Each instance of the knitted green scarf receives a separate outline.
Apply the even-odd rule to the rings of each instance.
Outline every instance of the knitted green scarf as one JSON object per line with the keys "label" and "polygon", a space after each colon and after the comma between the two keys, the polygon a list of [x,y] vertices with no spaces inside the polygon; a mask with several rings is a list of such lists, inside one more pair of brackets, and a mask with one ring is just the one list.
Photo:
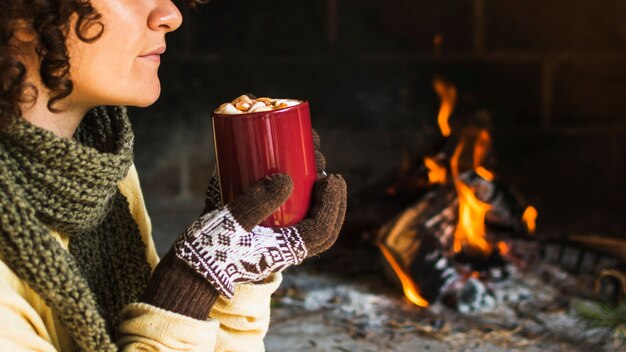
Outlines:
{"label": "knitted green scarf", "polygon": [[[61,138],[46,130],[37,127],[21,119],[0,132],[0,256],[11,269],[45,300],[69,330],[79,349],[87,351],[114,351],[120,310],[127,304],[136,301],[145,288],[151,273],[138,227],[129,210],[128,202],[116,186],[125,177],[132,162],[133,135],[124,107],[98,107],[86,115],[73,139]],[[70,235],[69,252],[63,249],[50,232],[50,227]]]}

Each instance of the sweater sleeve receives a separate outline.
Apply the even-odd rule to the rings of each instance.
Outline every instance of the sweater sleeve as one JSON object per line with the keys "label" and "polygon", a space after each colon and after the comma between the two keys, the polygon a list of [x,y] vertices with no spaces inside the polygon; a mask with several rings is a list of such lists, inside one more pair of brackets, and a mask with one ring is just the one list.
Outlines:
{"label": "sweater sleeve", "polygon": [[257,284],[244,284],[236,286],[234,296],[231,300],[220,297],[210,313],[209,320],[204,321],[195,319],[164,310],[144,303],[136,303],[128,305],[122,312],[122,322],[120,326],[120,348],[124,351],[132,352],[139,351],[264,351],[263,339],[269,328],[270,314],[270,301],[271,295],[278,287],[282,279],[281,274],[274,274],[263,283]]}
{"label": "sweater sleeve", "polygon": [[143,303],[133,303],[124,308],[122,312],[122,322],[119,328],[120,336],[119,345],[121,350],[126,352],[145,351],[165,352],[174,351],[214,351],[217,332],[219,328],[219,322],[215,320],[202,321],[168,311]]}
{"label": "sweater sleeve", "polygon": [[263,340],[269,328],[270,316],[270,306],[271,296],[279,286],[282,280],[282,275],[278,273],[272,275],[262,283],[236,285],[233,299],[220,297],[210,313],[210,317],[220,322],[220,328],[217,334],[216,351],[264,351],[264,345]]}
{"label": "sweater sleeve", "polygon": [[58,335],[53,331],[49,331],[45,323],[51,324],[53,320],[51,314],[43,314],[37,306],[32,304],[27,299],[31,294],[30,289],[21,282],[2,260],[0,260],[0,343],[2,350],[19,352],[26,351],[35,351],[52,352],[57,350],[57,346],[61,346]]}

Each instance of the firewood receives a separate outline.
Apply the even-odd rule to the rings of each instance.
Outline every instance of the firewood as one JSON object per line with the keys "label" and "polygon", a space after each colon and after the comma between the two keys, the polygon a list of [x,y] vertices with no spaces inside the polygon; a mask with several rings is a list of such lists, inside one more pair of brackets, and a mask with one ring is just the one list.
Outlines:
{"label": "firewood", "polygon": [[565,240],[582,245],[587,248],[604,253],[604,254],[613,256],[623,262],[626,262],[626,239],[615,238],[597,235],[570,235],[565,238]]}
{"label": "firewood", "polygon": [[624,302],[626,291],[626,270],[607,269],[600,272],[595,282],[595,293],[598,295],[603,297],[604,299],[613,303],[617,303]]}

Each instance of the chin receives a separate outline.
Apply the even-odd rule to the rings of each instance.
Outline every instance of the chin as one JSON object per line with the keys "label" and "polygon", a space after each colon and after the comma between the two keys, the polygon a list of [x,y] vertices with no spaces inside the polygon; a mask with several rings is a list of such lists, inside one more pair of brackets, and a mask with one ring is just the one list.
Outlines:
{"label": "chin", "polygon": [[132,106],[139,107],[147,107],[155,103],[158,99],[161,92],[160,85],[158,89],[152,89],[143,91],[141,95],[132,100],[132,101],[122,105]]}

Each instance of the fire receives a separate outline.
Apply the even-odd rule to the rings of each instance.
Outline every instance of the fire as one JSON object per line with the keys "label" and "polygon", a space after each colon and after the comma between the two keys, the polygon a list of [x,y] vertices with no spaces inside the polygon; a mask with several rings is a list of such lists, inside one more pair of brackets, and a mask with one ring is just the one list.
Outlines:
{"label": "fire", "polygon": [[[461,181],[459,175],[459,160],[465,145],[464,138],[457,147],[450,163],[454,184],[458,194],[459,204],[459,218],[454,237],[454,252],[459,253],[465,247],[474,252],[478,252],[485,255],[490,255],[493,250],[492,245],[486,241],[485,216],[492,206],[477,199],[472,189]],[[437,77],[433,81],[434,89],[441,101],[440,111],[438,117],[438,124],[444,137],[450,136],[451,130],[449,123],[449,119],[455,107],[458,95],[456,86]],[[481,129],[476,136],[473,153],[473,168],[477,174],[489,182],[494,180],[494,174],[482,166],[491,144],[491,138],[487,130]],[[425,157],[424,162],[429,170],[428,178],[431,184],[446,183],[446,170],[433,159]]]}
{"label": "fire", "polygon": [[413,281],[405,272],[401,267],[387,248],[381,243],[377,241],[377,245],[392,268],[401,282],[405,296],[414,304],[421,307],[429,307],[429,302],[424,299],[421,295],[417,287]]}
{"label": "fire", "polygon": [[490,171],[481,166],[475,169],[475,172],[484,179],[488,181],[493,181],[495,178],[494,174]]}
{"label": "fire", "polygon": [[505,242],[502,241],[498,242],[498,248],[500,255],[504,256],[508,254],[510,250],[509,246],[505,243]]}
{"label": "fire", "polygon": [[440,78],[434,78],[433,85],[435,91],[441,100],[441,104],[438,116],[438,122],[441,132],[444,137],[450,136],[451,130],[448,120],[454,109],[457,99],[457,89],[455,85],[446,82]]}
{"label": "fire", "polygon": [[535,232],[536,228],[536,220],[538,215],[538,211],[532,206],[528,206],[530,207],[527,207],[522,216],[522,220],[526,226],[529,233],[532,234]]}
{"label": "fire", "polygon": [[474,144],[473,165],[474,169],[480,168],[484,161],[487,153],[491,145],[491,137],[486,129],[481,129],[476,138],[475,145]]}
{"label": "fire", "polygon": [[460,181],[458,165],[460,156],[465,146],[465,140],[462,140],[457,147],[451,161],[451,169],[453,178],[459,201],[459,218],[454,237],[454,253],[460,253],[464,247],[474,252],[478,252],[486,256],[491,254],[493,249],[486,239],[485,216],[492,206],[477,199],[472,189]]}
{"label": "fire", "polygon": [[424,165],[429,169],[428,176],[430,184],[444,184],[447,178],[446,175],[447,172],[444,166],[440,165],[437,161],[429,157],[424,157]]}

